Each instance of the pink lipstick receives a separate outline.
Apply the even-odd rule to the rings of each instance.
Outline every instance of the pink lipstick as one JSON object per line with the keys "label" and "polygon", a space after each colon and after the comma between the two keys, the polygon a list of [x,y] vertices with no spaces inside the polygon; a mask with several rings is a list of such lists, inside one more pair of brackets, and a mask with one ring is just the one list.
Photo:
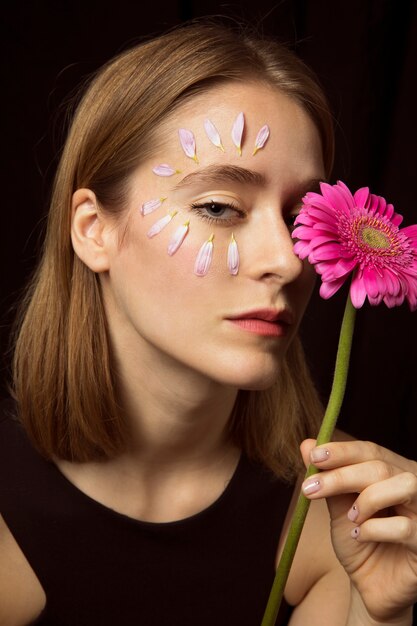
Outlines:
{"label": "pink lipstick", "polygon": [[226,319],[243,330],[263,336],[280,337],[285,336],[289,326],[292,324],[292,315],[286,310],[279,311],[272,309],[258,309],[226,318]]}

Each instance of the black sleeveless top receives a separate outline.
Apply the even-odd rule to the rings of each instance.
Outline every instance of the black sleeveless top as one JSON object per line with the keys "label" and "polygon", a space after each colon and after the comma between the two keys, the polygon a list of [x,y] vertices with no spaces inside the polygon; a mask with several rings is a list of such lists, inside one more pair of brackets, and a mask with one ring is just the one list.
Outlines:
{"label": "black sleeveless top", "polygon": [[[259,626],[273,580],[277,545],[293,488],[272,477],[270,472],[242,456],[232,478],[219,498],[203,511],[183,520],[166,523],[150,523],[136,520],[113,511],[87,496],[66,479],[53,463],[45,461],[32,447],[18,421],[3,414],[0,418],[0,512],[43,587],[47,598],[46,608],[36,623],[43,626]],[[283,604],[276,624],[287,624],[289,607]]]}

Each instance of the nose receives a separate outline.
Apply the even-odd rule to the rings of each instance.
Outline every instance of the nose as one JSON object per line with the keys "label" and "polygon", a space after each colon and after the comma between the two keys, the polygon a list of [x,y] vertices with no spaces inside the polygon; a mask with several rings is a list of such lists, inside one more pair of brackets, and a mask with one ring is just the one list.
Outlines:
{"label": "nose", "polygon": [[248,273],[253,279],[274,280],[283,285],[293,282],[300,276],[303,271],[304,264],[295,254],[293,249],[294,242],[287,224],[281,215],[274,214],[269,220],[262,220],[262,226],[259,222],[257,230],[259,234],[252,239],[250,259],[248,255]]}

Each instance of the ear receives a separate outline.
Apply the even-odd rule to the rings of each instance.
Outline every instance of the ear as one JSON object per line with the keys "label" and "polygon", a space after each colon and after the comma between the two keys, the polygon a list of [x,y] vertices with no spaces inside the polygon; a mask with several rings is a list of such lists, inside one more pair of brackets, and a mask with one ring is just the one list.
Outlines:
{"label": "ear", "polygon": [[80,259],[93,271],[97,273],[108,271],[109,267],[108,251],[105,244],[105,238],[103,237],[104,225],[104,221],[99,209],[97,199],[94,193],[89,189],[82,188],[77,190],[73,195],[72,202],[72,211],[71,234],[72,244],[75,252]]}

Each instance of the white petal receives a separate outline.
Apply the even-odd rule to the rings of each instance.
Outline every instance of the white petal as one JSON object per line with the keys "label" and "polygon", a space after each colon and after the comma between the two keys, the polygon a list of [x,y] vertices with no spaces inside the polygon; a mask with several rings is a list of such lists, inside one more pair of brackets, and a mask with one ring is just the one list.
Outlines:
{"label": "white petal", "polygon": [[170,240],[167,251],[168,255],[172,256],[176,252],[183,242],[186,235],[187,235],[189,228],[189,221],[178,228],[173,235]]}
{"label": "white petal", "polygon": [[230,274],[234,275],[238,275],[239,265],[239,255],[236,241],[232,233],[232,237],[228,247],[228,252],[227,259],[228,267]]}
{"label": "white petal", "polygon": [[159,176],[166,177],[172,176],[172,175],[180,173],[179,170],[177,170],[173,168],[168,164],[159,164],[152,169],[153,173]]}
{"label": "white petal", "polygon": [[222,144],[220,136],[216,128],[212,122],[208,119],[207,118],[204,122],[204,127],[207,135],[210,140],[215,146],[219,148],[224,152],[224,148]]}
{"label": "white petal", "polygon": [[179,137],[181,145],[187,157],[192,158],[198,164],[198,159],[196,155],[196,147],[194,135],[191,130],[183,129],[179,129],[178,134],[179,132]]}
{"label": "white petal", "polygon": [[160,197],[162,198],[149,200],[143,203],[141,210],[142,215],[146,215],[158,209],[166,199],[165,197]]}
{"label": "white petal", "polygon": [[257,154],[255,153],[264,146],[269,136],[270,132],[268,125],[264,125],[259,131],[256,138],[255,143],[253,154],[253,155]]}
{"label": "white petal", "polygon": [[232,135],[232,139],[234,144],[237,148],[240,156],[242,153],[241,146],[242,142],[242,138],[244,127],[244,113],[240,112],[236,118],[235,122],[234,122],[231,135]]}
{"label": "white petal", "polygon": [[209,239],[204,243],[200,249],[196,259],[194,269],[194,273],[198,276],[205,276],[207,273],[211,264],[213,252],[213,243],[214,235],[212,234]]}
{"label": "white petal", "polygon": [[172,211],[154,223],[147,233],[147,237],[151,238],[160,233],[163,228],[169,223],[176,214],[177,213],[176,211]]}

